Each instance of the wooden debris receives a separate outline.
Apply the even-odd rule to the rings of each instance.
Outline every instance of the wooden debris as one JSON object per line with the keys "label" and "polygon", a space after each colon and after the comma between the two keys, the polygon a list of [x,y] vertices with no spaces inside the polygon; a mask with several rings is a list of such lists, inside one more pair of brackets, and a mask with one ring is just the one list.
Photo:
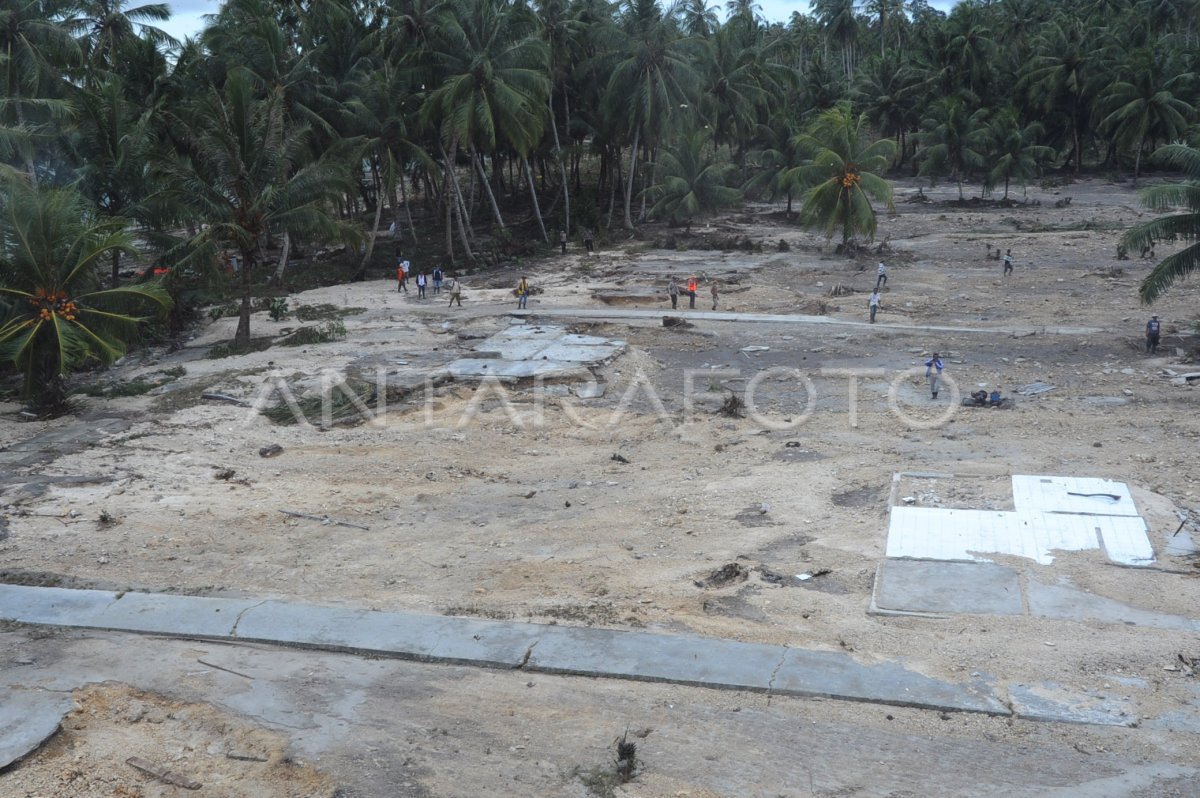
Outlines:
{"label": "wooden debris", "polygon": [[333,525],[369,531],[369,527],[351,522],[335,520],[327,516],[319,516],[281,509],[280,512],[288,516],[310,520],[319,522],[326,525]]}
{"label": "wooden debris", "polygon": [[233,404],[242,407],[249,407],[248,403],[235,397],[218,393],[203,393],[201,398],[207,400],[220,401]]}
{"label": "wooden debris", "polygon": [[127,759],[127,764],[152,776],[165,783],[191,790],[197,790],[201,788],[202,784],[189,779],[182,775],[155,765],[144,759],[134,756]]}

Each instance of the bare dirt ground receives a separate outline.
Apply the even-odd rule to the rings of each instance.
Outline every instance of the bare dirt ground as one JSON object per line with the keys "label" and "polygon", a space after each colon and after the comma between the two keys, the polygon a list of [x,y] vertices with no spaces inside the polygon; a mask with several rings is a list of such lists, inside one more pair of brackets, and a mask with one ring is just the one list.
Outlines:
{"label": "bare dirt ground", "polygon": [[[109,417],[124,421],[93,445],[17,470],[0,493],[10,528],[0,547],[5,581],[224,595],[248,595],[415,611],[683,633],[851,652],[866,663],[893,658],[938,678],[961,679],[980,670],[1004,681],[1050,681],[1083,692],[1125,677],[1139,680],[1138,710],[1151,717],[1197,702],[1193,681],[1168,668],[1180,653],[1200,655],[1196,636],[1149,628],[1016,617],[960,616],[942,621],[867,615],[876,568],[883,557],[891,476],[897,472],[950,472],[981,479],[912,487],[924,504],[1004,508],[1012,473],[1105,477],[1129,483],[1161,555],[1183,509],[1200,510],[1194,463],[1200,428],[1197,387],[1175,386],[1163,370],[1194,371],[1195,289],[1184,284],[1155,306],[1166,333],[1157,358],[1143,354],[1141,332],[1149,311],[1138,305],[1135,289],[1154,261],[1114,259],[1119,233],[1143,215],[1129,187],[1087,181],[1052,190],[1030,189],[1040,206],[958,206],[953,187],[924,192],[933,203],[906,202],[916,185],[898,185],[896,214],[879,220],[884,251],[850,260],[786,223],[776,208],[754,208],[691,230],[646,232],[679,245],[714,236],[747,236],[762,252],[656,248],[644,242],[607,242],[595,258],[574,252],[527,269],[538,289],[529,310],[609,307],[596,296],[660,292],[619,302],[619,307],[670,308],[661,289],[670,275],[719,275],[724,313],[825,313],[830,319],[864,321],[878,257],[892,267],[878,326],[697,321],[689,330],[664,330],[657,320],[549,321],[629,342],[628,352],[596,370],[606,395],[586,402],[512,385],[505,398],[454,382],[419,390],[367,424],[327,427],[274,425],[247,408],[200,398],[207,390],[255,401],[283,380],[299,395],[319,389],[322,374],[386,372],[389,380],[417,381],[510,321],[512,273],[469,276],[462,310],[397,294],[393,281],[375,281],[306,292],[291,303],[366,309],[345,317],[346,340],[216,360],[202,358],[208,346],[232,336],[232,319],[207,325],[182,351],[140,353],[106,376],[121,381],[183,366],[187,374],[149,395],[120,399],[79,399],[77,417],[0,426],[4,446]],[[1195,617],[1200,585],[1187,558],[1159,556],[1159,571],[1114,568],[1096,552],[1063,554],[1049,567],[1018,563],[1030,579],[1065,583],[1144,609]],[[1039,379],[1056,388],[1006,411],[959,409],[938,427],[925,424],[951,406],[945,395],[933,406],[917,368],[936,349],[964,394],[982,383],[1006,393]],[[1157,732],[1146,756],[1195,763],[1196,742]],[[752,569],[749,579],[715,590],[695,583],[729,561]],[[729,392],[750,391],[759,418],[733,418],[713,412]],[[27,764],[0,780],[36,796],[42,765]],[[1016,274],[1006,280],[987,247],[1013,248]],[[450,773],[422,782],[430,795],[460,795]],[[748,388],[756,374],[773,367],[800,369],[812,387],[775,371]],[[65,768],[68,749],[57,743],[37,760]],[[256,336],[300,325],[254,317]],[[366,530],[286,516],[281,509],[348,522]],[[865,369],[852,406],[848,378],[836,369]],[[889,389],[902,401],[908,423],[887,407]],[[281,787],[263,796],[328,794]],[[107,728],[101,714],[71,734]],[[793,575],[827,569],[827,575],[800,583]],[[977,329],[971,332],[926,331],[922,325]],[[259,457],[260,447],[281,445],[278,457]],[[645,795],[707,795],[666,788]],[[745,795],[709,782],[712,795]],[[734,744],[749,750],[764,743],[751,736]],[[45,476],[90,478],[48,485]],[[712,303],[702,286],[698,309]]]}

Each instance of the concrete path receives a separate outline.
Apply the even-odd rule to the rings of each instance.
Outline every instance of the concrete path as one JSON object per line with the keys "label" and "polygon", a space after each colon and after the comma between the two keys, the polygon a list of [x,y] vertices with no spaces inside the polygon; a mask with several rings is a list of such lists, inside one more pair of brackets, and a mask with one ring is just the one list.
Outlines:
{"label": "concrete path", "polygon": [[1025,689],[1002,698],[983,676],[965,685],[930,678],[892,662],[867,666],[842,653],[684,636],[325,607],[266,600],[233,599],[0,585],[0,619],[25,623],[211,639],[250,641],[416,660],[550,673],[660,682],[796,696],[811,696],[940,710],[1021,716],[1026,703],[1021,696],[1037,697],[1029,706],[1028,718],[1132,726],[1137,719],[1126,706],[1098,705],[1094,696],[1072,696]]}
{"label": "concrete path", "polygon": [[1084,327],[1001,327],[929,325],[911,325],[882,322],[874,323],[821,316],[794,314],[770,314],[689,310],[602,308],[536,308],[518,311],[510,306],[506,314],[521,317],[601,320],[605,321],[659,319],[666,315],[677,316],[689,321],[706,321],[831,326],[907,332],[943,332],[947,333],[1020,336],[1037,335],[1055,335],[1084,336],[1102,333],[1102,328]]}

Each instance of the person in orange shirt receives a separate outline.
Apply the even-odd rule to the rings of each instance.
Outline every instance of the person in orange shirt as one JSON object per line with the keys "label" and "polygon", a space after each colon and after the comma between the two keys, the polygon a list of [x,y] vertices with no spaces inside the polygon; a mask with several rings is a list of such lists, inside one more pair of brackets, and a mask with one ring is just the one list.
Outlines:
{"label": "person in orange shirt", "polygon": [[695,304],[697,292],[697,278],[693,275],[688,277],[687,286],[687,291],[689,298],[689,306],[691,309],[695,309]]}

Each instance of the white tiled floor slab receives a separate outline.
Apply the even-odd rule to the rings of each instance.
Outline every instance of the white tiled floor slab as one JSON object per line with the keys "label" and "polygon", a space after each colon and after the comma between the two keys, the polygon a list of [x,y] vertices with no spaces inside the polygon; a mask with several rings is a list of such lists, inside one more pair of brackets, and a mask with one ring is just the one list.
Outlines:
{"label": "white tiled floor slab", "polygon": [[[1018,512],[1023,510],[1119,516],[1140,516],[1126,484],[1105,479],[1026,475],[1013,475],[1012,480],[1014,507]],[[1120,499],[1114,500],[1102,494],[1116,495]]]}
{"label": "white tiled floor slab", "polygon": [[[1131,565],[1143,565],[1153,562],[1154,556],[1144,521],[1137,513],[1126,485],[1105,480],[1052,477],[1013,476],[1015,512],[897,506],[892,508],[886,550],[886,557],[962,561],[985,560],[985,554],[1003,554],[1025,557],[1047,566],[1054,560],[1054,551],[1079,551],[1101,548],[1110,561]],[[1104,499],[1113,514],[1095,514],[1094,498],[1067,496],[1067,492],[1108,493],[1121,497],[1116,501]],[[1080,506],[1083,510],[1065,509]]]}

